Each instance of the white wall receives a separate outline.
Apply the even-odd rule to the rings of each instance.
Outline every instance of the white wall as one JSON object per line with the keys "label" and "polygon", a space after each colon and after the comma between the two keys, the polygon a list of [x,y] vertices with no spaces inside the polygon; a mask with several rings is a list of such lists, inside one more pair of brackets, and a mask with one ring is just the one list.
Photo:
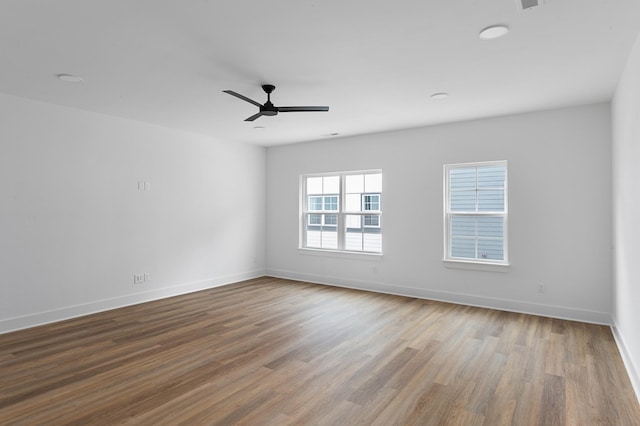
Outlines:
{"label": "white wall", "polygon": [[[360,288],[609,324],[612,300],[611,163],[610,107],[607,103],[588,106],[416,129],[268,148],[267,153],[267,215],[268,219],[267,254],[268,271],[271,275]],[[509,241],[511,266],[508,272],[477,271],[449,268],[443,264],[442,197],[444,164],[488,160],[508,160],[510,211]],[[358,255],[316,255],[298,250],[299,175],[307,173],[373,169],[383,169],[383,258]],[[547,288],[543,295],[537,292],[538,282]]]}
{"label": "white wall", "polygon": [[[248,145],[227,143],[137,122],[0,95],[0,332],[199,289],[262,275],[265,268],[265,234],[264,203],[265,149]],[[151,281],[140,285],[133,285],[133,273],[149,273]],[[138,181],[148,181],[151,191],[138,191]]]}
{"label": "white wall", "polygon": [[640,37],[638,37],[616,91],[612,105],[613,133],[613,197],[614,259],[614,331],[637,395],[640,400]]}

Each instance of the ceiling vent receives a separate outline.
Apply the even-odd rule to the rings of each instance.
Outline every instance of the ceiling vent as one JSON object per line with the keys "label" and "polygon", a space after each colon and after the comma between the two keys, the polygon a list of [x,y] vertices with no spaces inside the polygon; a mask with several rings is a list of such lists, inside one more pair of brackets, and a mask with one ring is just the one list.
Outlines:
{"label": "ceiling vent", "polygon": [[544,4],[544,0],[515,0],[516,5],[519,11],[523,11],[532,9],[543,4]]}

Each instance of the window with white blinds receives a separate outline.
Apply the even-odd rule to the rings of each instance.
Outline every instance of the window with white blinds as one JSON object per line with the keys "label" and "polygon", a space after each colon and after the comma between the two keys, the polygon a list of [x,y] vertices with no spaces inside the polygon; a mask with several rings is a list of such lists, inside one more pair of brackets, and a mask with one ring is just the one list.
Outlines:
{"label": "window with white blinds", "polygon": [[445,260],[462,261],[498,264],[508,264],[507,224],[508,220],[507,183],[507,161],[444,165],[445,192],[444,221]]}
{"label": "window with white blinds", "polygon": [[378,170],[374,171],[365,171],[308,175],[301,176],[301,247],[306,248],[336,251],[382,253],[382,173]]}

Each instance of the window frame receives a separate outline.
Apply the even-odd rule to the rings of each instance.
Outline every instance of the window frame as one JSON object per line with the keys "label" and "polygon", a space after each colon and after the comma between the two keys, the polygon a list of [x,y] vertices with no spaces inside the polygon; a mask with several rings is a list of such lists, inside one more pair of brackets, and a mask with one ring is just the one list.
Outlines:
{"label": "window frame", "polygon": [[[488,265],[501,267],[510,265],[509,261],[508,226],[509,215],[508,208],[508,162],[505,160],[497,161],[473,162],[466,163],[444,164],[443,169],[443,236],[444,248],[443,261],[452,263],[467,264]],[[451,202],[450,175],[450,171],[456,169],[477,169],[485,167],[495,167],[502,166],[505,168],[505,176],[503,188],[504,204],[504,209],[501,211],[479,211],[476,204],[476,211],[471,212],[459,211],[451,211],[450,206]],[[477,249],[478,243],[478,238],[477,233],[474,239],[476,250],[476,257],[472,258],[458,257],[451,256],[451,225],[452,217],[501,217],[503,220],[503,259],[489,259],[478,257]],[[477,191],[477,180],[476,182],[476,193]]]}
{"label": "window frame", "polygon": [[[361,229],[380,229],[379,233],[382,235],[382,186],[379,192],[363,192],[360,197],[361,207],[360,211],[347,210],[346,195],[346,186],[347,176],[359,175],[378,174],[382,175],[382,170],[378,169],[352,171],[304,174],[300,175],[300,205],[299,250],[314,251],[382,256],[382,243],[380,251],[352,250],[345,249],[347,232],[346,219],[349,215],[360,215]],[[310,225],[314,226],[335,226],[337,230],[337,248],[307,247],[307,217],[312,214],[320,214],[322,225]],[[307,178],[320,177],[331,177],[336,175],[339,179],[339,194],[307,194]],[[364,210],[365,195],[377,195],[378,210]],[[313,197],[323,197],[322,210],[309,210],[309,200]],[[326,210],[325,197],[338,195],[337,210]],[[364,216],[378,216],[378,225],[364,225]],[[336,225],[325,225],[325,214],[336,215]]]}

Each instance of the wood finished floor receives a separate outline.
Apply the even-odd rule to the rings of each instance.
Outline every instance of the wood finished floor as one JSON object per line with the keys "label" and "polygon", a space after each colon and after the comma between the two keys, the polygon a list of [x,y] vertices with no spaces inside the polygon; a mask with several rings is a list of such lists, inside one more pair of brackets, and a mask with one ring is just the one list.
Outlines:
{"label": "wood finished floor", "polygon": [[364,425],[640,425],[640,409],[608,327],[429,301],[322,286],[265,277],[215,289],[119,309],[0,336],[0,425],[11,424],[95,424],[284,425],[291,424]]}

